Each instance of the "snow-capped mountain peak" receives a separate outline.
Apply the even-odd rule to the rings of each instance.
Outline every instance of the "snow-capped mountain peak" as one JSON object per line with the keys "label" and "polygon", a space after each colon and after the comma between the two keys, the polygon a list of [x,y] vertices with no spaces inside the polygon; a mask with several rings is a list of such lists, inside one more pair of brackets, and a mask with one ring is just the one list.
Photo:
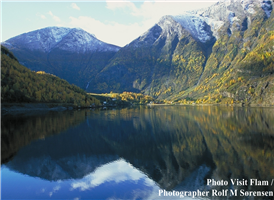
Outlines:
{"label": "snow-capped mountain peak", "polygon": [[6,41],[2,44],[4,45],[15,48],[19,47],[28,49],[33,50],[39,50],[45,52],[50,52],[53,48],[58,48],[62,50],[74,52],[85,52],[90,51],[88,52],[101,51],[117,51],[121,48],[116,46],[105,43],[97,39],[94,35],[87,32],[80,28],[75,28],[53,27],[49,27],[41,29],[22,34]]}
{"label": "snow-capped mountain peak", "polygon": [[244,20],[252,15],[256,14],[261,8],[264,11],[267,17],[270,17],[273,8],[271,0],[222,0],[207,8],[186,12],[182,14],[177,16],[173,16],[174,20],[181,24],[182,26],[190,32],[193,37],[204,43],[208,41],[213,37],[218,38],[218,31],[227,21],[230,25],[229,29],[234,29],[231,27],[235,24],[239,30]]}
{"label": "snow-capped mountain peak", "polygon": [[183,30],[181,25],[172,18],[172,16],[163,16],[159,21],[159,22],[131,43],[129,45],[135,48],[137,48],[141,46],[151,46],[163,39],[166,40],[172,39],[170,38],[174,37],[178,37],[178,39],[182,36],[182,32]]}
{"label": "snow-capped mountain peak", "polygon": [[[55,27],[48,27],[44,29],[49,32],[50,32],[52,37],[54,38],[56,43],[60,42],[64,36],[68,34],[70,31],[70,29],[69,28]],[[41,34],[40,36],[41,31],[37,31],[37,39],[41,39],[40,38]]]}
{"label": "snow-capped mountain peak", "polygon": [[209,25],[206,22],[205,18],[202,17],[196,14],[187,13],[187,12],[182,15],[174,16],[173,15],[174,20],[181,24],[183,28],[187,29],[191,34],[193,37],[204,43],[212,39],[212,32]]}

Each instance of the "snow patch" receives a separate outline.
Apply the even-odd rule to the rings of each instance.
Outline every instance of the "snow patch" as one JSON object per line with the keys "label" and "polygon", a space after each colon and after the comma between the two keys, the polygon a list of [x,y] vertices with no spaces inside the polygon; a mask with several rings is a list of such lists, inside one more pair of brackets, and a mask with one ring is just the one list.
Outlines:
{"label": "snow patch", "polygon": [[80,52],[84,53],[88,51],[89,52],[101,51],[102,52],[109,51],[113,51],[117,52],[120,48],[116,46],[104,43],[96,38],[91,34],[81,29],[75,28],[70,31],[70,32],[64,39],[63,37],[64,44],[60,45],[58,45],[58,48],[65,50],[72,51]]}
{"label": "snow patch", "polygon": [[206,17],[204,18],[208,25],[210,26],[213,33],[213,36],[216,37],[217,37],[217,33],[220,28],[224,25],[224,22],[223,21],[219,21],[211,18]]}
{"label": "snow patch", "polygon": [[69,28],[64,28],[52,27],[54,28],[50,28],[50,29],[52,36],[54,39],[56,43],[60,42],[64,36],[68,34],[70,30]]}
{"label": "snow patch", "polygon": [[[153,45],[160,37],[163,31],[163,29],[165,25],[162,26],[161,23],[161,19],[159,23],[155,25],[151,28],[136,39],[131,43],[125,46],[125,47],[129,47],[130,46],[134,48],[137,48],[144,45]],[[168,29],[166,26],[165,30],[167,31]],[[165,23],[165,20],[163,20],[163,23]]]}
{"label": "snow patch", "polygon": [[270,17],[272,10],[273,9],[272,4],[270,0],[241,0],[241,4],[244,10],[249,13],[252,14],[256,13],[255,12],[255,9],[254,9],[256,6],[261,7],[264,11],[266,13],[267,17]]}
{"label": "snow patch", "polygon": [[185,14],[173,17],[175,21],[176,21],[179,23],[192,34],[193,37],[199,39],[200,41],[204,43],[208,41],[212,38],[212,33],[204,17],[202,17],[198,15],[187,13],[185,13]]}
{"label": "snow patch", "polygon": [[241,20],[237,17],[236,17],[234,12],[230,12],[228,16],[229,21],[231,25],[236,21],[240,21]]}
{"label": "snow patch", "polygon": [[234,4],[234,0],[232,3],[232,0],[225,0],[225,5],[228,6],[232,4],[233,2]]}

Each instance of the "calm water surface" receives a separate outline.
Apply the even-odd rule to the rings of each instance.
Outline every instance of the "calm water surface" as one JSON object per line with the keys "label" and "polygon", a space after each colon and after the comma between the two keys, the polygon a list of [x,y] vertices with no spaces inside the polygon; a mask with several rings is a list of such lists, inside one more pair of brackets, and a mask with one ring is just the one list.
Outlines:
{"label": "calm water surface", "polygon": [[[212,191],[238,190],[238,195],[229,199],[254,199],[247,196],[240,197],[240,190],[245,191],[274,191],[274,186],[271,185],[274,175],[274,108],[197,107],[187,106],[160,106],[158,107],[138,107],[108,110],[83,110],[35,115],[5,116],[1,118],[1,193],[2,199],[162,199],[181,198],[175,192],[189,191],[187,192],[208,191],[210,195],[198,198],[203,199],[228,199],[222,195],[212,197]],[[229,185],[211,185],[206,183],[208,179],[223,182],[228,181]],[[174,197],[159,195],[159,191],[174,192]],[[260,186],[251,185],[250,179],[255,179],[264,183]],[[238,179],[238,185],[231,185],[231,179]],[[255,199],[274,199],[273,197],[255,197]],[[180,199],[194,199],[191,196]]]}

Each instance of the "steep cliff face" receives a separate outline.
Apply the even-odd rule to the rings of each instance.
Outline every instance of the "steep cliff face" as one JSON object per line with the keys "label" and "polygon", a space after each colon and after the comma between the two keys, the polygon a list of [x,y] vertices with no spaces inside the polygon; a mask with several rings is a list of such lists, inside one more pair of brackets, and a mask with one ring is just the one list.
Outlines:
{"label": "steep cliff face", "polygon": [[223,0],[207,8],[184,13],[178,16],[165,16],[156,24],[146,32],[126,46],[122,48],[103,43],[90,34],[78,29],[56,28],[48,28],[21,35],[7,41],[3,44],[10,49],[20,61],[33,70],[42,70],[59,76],[85,89],[89,92],[118,92],[129,91],[145,93],[159,99],[166,99],[180,102],[184,99],[207,102],[234,101],[250,103],[260,103],[273,104],[273,62],[274,58],[273,47],[274,38],[273,15],[273,2],[266,0]]}
{"label": "steep cliff face", "polygon": [[200,101],[219,102],[223,99],[238,101],[272,104],[273,80],[273,13],[272,16],[273,2],[269,1],[253,0],[238,1],[227,0],[219,2],[208,8],[185,13],[179,16],[165,16],[152,28],[118,52],[106,68],[99,73],[93,81],[94,91],[122,91],[126,90],[143,92],[157,98],[170,100],[191,99]]}
{"label": "steep cliff face", "polygon": [[[272,94],[274,90],[273,83],[273,63],[274,59],[273,38],[273,23],[272,2],[268,1],[223,1],[206,11],[200,11],[201,15],[216,16],[220,19],[224,18],[220,13],[227,13],[228,17],[223,26],[218,31],[216,35],[218,38],[213,47],[212,52],[207,61],[204,72],[201,78],[201,83],[198,87],[194,88],[192,92],[186,95],[196,98],[207,99],[210,95],[212,100],[218,101],[224,97],[238,101],[250,103],[259,103],[274,104]],[[217,5],[221,6],[222,11],[218,11],[216,8]]]}
{"label": "steep cliff face", "polygon": [[188,30],[182,27],[180,23],[174,20],[173,16],[165,16],[154,26],[138,38],[125,47],[120,50],[106,67],[98,74],[94,80],[93,85],[95,85],[96,91],[119,91],[130,90],[142,92],[162,99],[167,97],[174,93],[178,93],[183,90],[193,86],[197,84],[198,80],[202,73],[206,58],[206,52],[212,43],[211,39],[205,44],[195,39]]}

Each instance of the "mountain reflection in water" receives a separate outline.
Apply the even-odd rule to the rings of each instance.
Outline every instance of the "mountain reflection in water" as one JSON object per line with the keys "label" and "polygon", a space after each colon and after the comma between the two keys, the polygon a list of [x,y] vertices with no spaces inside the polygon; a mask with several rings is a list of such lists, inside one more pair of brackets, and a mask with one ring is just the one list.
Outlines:
{"label": "mountain reflection in water", "polygon": [[[74,111],[38,116],[8,116],[1,119],[2,144],[2,162],[6,163],[2,167],[2,198],[16,198],[9,188],[17,178],[39,191],[43,191],[43,185],[48,185],[53,191],[49,197],[33,191],[24,190],[25,197],[42,198],[79,198],[103,199],[108,198],[137,199],[159,198],[158,194],[160,189],[180,191],[236,189],[263,191],[274,190],[274,186],[252,186],[248,185],[236,186],[206,186],[206,178],[217,180],[243,179],[248,180],[252,178],[271,181],[274,177],[274,153],[274,112],[273,108],[200,107],[183,106],[163,106],[150,108],[144,107],[139,107],[100,111],[96,110],[88,110]],[[41,188],[36,188],[38,184],[40,180]],[[224,197],[217,197],[214,199],[221,199]],[[8,176],[14,177],[11,181]]]}

